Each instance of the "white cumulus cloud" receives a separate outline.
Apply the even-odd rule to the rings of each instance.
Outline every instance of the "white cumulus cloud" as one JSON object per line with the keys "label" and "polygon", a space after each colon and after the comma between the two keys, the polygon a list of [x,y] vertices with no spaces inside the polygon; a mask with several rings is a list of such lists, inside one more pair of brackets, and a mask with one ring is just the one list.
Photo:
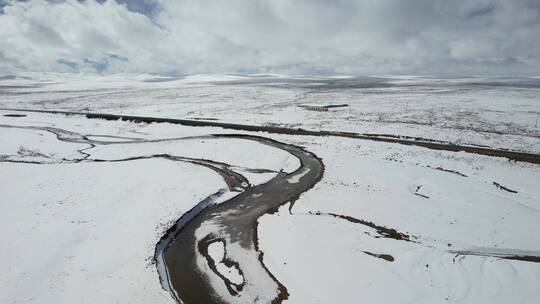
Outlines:
{"label": "white cumulus cloud", "polygon": [[408,1],[386,0],[179,0],[87,1],[65,0],[48,1],[38,0],[20,1],[0,0],[3,7],[0,17],[0,72],[7,73],[23,70],[50,71],[144,72],[185,74],[192,73],[265,72],[319,74],[415,73],[420,74],[540,74],[540,3],[536,0],[418,0]]}

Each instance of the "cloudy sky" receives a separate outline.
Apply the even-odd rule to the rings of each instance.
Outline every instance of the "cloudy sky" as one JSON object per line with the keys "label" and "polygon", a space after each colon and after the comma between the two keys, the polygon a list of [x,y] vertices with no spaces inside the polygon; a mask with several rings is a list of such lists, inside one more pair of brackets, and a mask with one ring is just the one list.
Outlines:
{"label": "cloudy sky", "polygon": [[21,71],[99,72],[103,73],[138,72],[169,74],[220,73],[348,74],[489,75],[540,75],[540,0],[245,0],[47,0],[0,0],[0,73],[14,73]]}

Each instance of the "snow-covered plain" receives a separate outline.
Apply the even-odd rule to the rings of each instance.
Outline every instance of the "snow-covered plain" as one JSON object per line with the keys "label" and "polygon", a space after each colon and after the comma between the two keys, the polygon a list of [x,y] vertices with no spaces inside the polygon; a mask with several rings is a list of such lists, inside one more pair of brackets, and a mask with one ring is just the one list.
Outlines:
{"label": "snow-covered plain", "polygon": [[[215,119],[225,122],[295,127],[314,130],[330,130],[421,137],[469,145],[480,145],[536,153],[540,152],[540,124],[537,120],[540,110],[540,78],[476,78],[442,79],[423,77],[395,77],[391,76],[355,77],[294,77],[274,75],[201,75],[181,77],[166,77],[150,75],[130,75],[123,74],[103,76],[89,75],[72,75],[48,73],[24,73],[0,78],[0,107],[85,111],[190,119]],[[347,103],[348,107],[331,109],[327,112],[310,111],[299,106],[308,105],[321,106]]]}
{"label": "snow-covered plain", "polygon": [[[254,134],[301,146],[321,157],[326,167],[322,180],[290,206],[260,218],[258,228],[259,246],[266,266],[287,289],[290,298],[284,303],[537,303],[540,299],[540,263],[498,258],[510,255],[540,255],[540,166],[473,154],[436,151],[417,147],[332,137],[313,137],[241,132],[216,128],[94,120],[82,117],[0,110],[0,125],[54,127],[87,135],[94,140],[114,141],[118,144],[90,147],[85,144],[59,141],[48,131],[0,127],[0,229],[5,232],[0,244],[1,252],[0,303],[173,303],[173,299],[161,288],[152,258],[157,241],[173,221],[205,197],[226,186],[220,176],[204,167],[162,159],[142,159],[124,162],[72,162],[87,153],[92,158],[112,160],[163,153],[207,159],[233,164],[254,184],[266,182],[273,173],[249,173],[241,168],[255,168],[290,172],[298,166],[298,160],[272,148],[236,139],[193,139],[177,141],[155,141],[162,139],[225,133]],[[516,81],[512,87],[494,85],[494,80],[437,80],[421,78],[377,78],[372,85],[330,86],[331,78],[215,76],[202,76],[171,79],[148,75],[80,76],[29,74],[0,80],[2,107],[63,109],[183,118],[215,118],[221,121],[258,124],[273,124],[307,128],[414,136],[539,153],[540,142],[535,120],[540,108],[538,86]],[[378,237],[377,230],[353,221],[363,220],[408,234],[413,242]],[[219,264],[223,250],[216,243],[210,252],[218,267],[234,281],[240,279],[233,269]],[[350,107],[321,112],[307,111],[297,105],[349,103]],[[132,139],[156,142],[120,143]],[[3,114],[22,114],[26,117],[7,117]],[[13,163],[30,160],[44,164]],[[504,191],[497,184],[516,192]],[[381,258],[390,255],[393,261]]]}

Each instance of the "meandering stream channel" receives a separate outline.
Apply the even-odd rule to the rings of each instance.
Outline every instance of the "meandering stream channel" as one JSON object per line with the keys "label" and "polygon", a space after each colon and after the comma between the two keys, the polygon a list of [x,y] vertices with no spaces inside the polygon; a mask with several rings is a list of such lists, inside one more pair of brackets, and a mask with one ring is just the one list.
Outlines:
{"label": "meandering stream channel", "polygon": [[[92,162],[116,162],[155,158],[160,158],[197,164],[213,170],[222,176],[228,188],[220,190],[199,203],[191,210],[182,216],[167,232],[156,246],[155,258],[162,285],[179,303],[279,303],[288,297],[287,290],[264,265],[263,254],[258,248],[257,227],[257,219],[265,214],[275,212],[282,204],[293,203],[303,193],[315,185],[322,177],[324,166],[322,161],[312,153],[302,148],[263,137],[248,135],[225,134],[151,140],[116,137],[108,137],[104,140],[102,135],[84,135],[74,132],[52,127],[0,125],[0,128],[10,128],[49,132],[55,134],[58,140],[71,143],[88,144],[88,147],[78,150],[82,157],[74,159],[61,159],[61,163]],[[252,186],[246,178],[232,169],[236,166],[204,159],[189,158],[178,155],[162,154],[144,155],[113,159],[93,159],[90,150],[98,145],[139,144],[199,139],[222,139],[233,138],[252,141],[287,152],[298,158],[301,166],[293,172],[274,172],[275,176],[266,183]],[[223,257],[215,258],[210,254],[209,247],[221,246]],[[235,196],[219,203],[216,202],[227,192],[238,192]],[[40,163],[35,161],[1,159],[5,162]],[[253,172],[266,173],[266,169],[242,168]]]}
{"label": "meandering stream channel", "polygon": [[[260,137],[240,136],[243,138],[254,141],[289,152],[300,160],[301,166],[295,171],[291,173],[280,172],[267,183],[249,188],[231,199],[219,204],[209,204],[196,215],[186,215],[192,220],[181,223],[182,227],[175,227],[175,236],[163,251],[163,260],[169,276],[167,280],[176,297],[184,303],[278,303],[287,298],[288,294],[286,289],[266,268],[263,261],[263,253],[258,250],[257,219],[263,215],[276,211],[278,207],[289,202],[293,202],[304,192],[311,188],[321,179],[324,169],[322,161],[313,154],[299,147]],[[217,262],[209,255],[209,246],[215,243],[223,247],[224,254],[223,262],[236,273],[237,281],[235,282],[218,271]],[[233,137],[238,135],[223,135]]]}

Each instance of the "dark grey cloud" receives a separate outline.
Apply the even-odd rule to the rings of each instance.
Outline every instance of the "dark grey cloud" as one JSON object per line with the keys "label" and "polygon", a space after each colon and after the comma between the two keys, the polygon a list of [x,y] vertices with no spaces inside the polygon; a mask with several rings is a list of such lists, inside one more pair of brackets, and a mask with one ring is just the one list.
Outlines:
{"label": "dark grey cloud", "polygon": [[[372,74],[379,73],[536,75],[540,74],[540,0],[416,0],[408,1],[386,0],[229,0],[181,0],[112,0],[12,1],[0,0],[4,12],[0,17],[0,44],[3,56],[0,60],[0,70],[17,70],[23,68],[30,70],[58,70],[73,71],[185,73],[262,72],[325,74]],[[110,53],[127,60],[111,59]]]}
{"label": "dark grey cloud", "polygon": [[[150,17],[154,17],[159,11],[159,0],[115,0],[119,3],[125,5],[129,11],[136,12],[146,15]],[[98,2],[102,3],[108,0],[98,0]]]}
{"label": "dark grey cloud", "polygon": [[4,13],[4,7],[8,4],[7,1],[8,0],[0,0],[0,15]]}
{"label": "dark grey cloud", "polygon": [[[158,13],[159,9],[159,0],[117,0],[115,1],[126,6],[129,11],[140,13],[146,15],[150,17],[154,16]],[[3,8],[8,5],[9,2],[27,2],[31,0],[0,0],[0,13],[3,13]],[[49,3],[54,4],[60,4],[65,2],[67,0],[42,0]],[[101,4],[109,0],[78,0],[79,2],[90,1],[96,1]]]}

